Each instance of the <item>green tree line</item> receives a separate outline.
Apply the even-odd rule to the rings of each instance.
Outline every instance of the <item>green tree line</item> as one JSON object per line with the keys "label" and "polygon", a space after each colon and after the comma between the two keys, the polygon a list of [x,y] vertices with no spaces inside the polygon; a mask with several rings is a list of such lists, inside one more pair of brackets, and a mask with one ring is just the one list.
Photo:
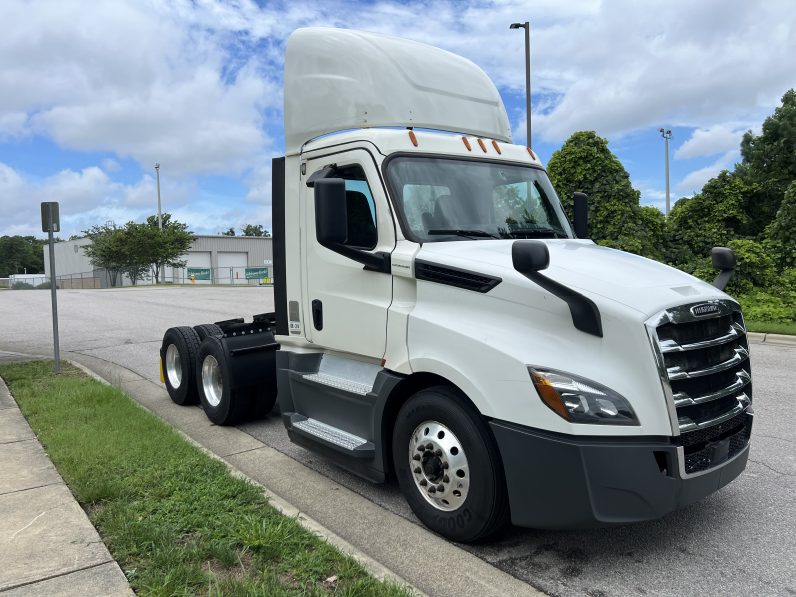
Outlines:
{"label": "green tree line", "polygon": [[735,252],[738,263],[736,274],[726,290],[742,302],[747,319],[769,322],[796,323],[796,91],[790,90],[783,96],[781,105],[764,121],[761,134],[745,133],[741,143],[741,162],[731,171],[725,170],[707,182],[699,193],[677,201],[667,219],[657,208],[640,205],[640,194],[631,184],[629,175],[617,157],[609,150],[607,141],[592,131],[575,132],[552,156],[548,164],[549,175],[571,218],[573,214],[572,193],[577,190],[589,194],[590,235],[598,243],[664,262],[708,281],[717,275],[710,265],[710,249],[715,246],[728,246]]}

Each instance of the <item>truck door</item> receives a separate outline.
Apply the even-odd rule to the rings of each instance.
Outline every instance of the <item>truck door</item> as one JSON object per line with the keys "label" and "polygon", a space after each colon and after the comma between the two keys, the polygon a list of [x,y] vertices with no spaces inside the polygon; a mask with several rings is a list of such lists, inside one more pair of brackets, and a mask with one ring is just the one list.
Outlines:
{"label": "truck door", "polygon": [[317,171],[333,163],[336,167],[332,177],[345,179],[349,232],[347,244],[358,249],[374,253],[379,251],[391,253],[395,246],[395,229],[389,206],[376,166],[369,152],[360,149],[309,160],[301,181],[300,192],[304,194],[303,217],[306,224],[303,235],[304,251],[304,311],[306,318],[304,325],[305,335],[310,342],[323,347],[379,359],[383,357],[386,347],[387,314],[392,298],[392,275],[380,272],[365,270],[362,264],[321,246],[316,240],[314,190],[306,186],[306,179]]}

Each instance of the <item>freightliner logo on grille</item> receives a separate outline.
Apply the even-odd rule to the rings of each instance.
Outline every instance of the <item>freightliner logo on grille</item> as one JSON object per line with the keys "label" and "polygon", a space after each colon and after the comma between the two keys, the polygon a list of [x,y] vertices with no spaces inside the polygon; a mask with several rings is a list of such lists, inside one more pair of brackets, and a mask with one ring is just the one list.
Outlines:
{"label": "freightliner logo on grille", "polygon": [[705,303],[707,304],[702,304],[691,307],[690,312],[695,316],[704,316],[716,314],[720,312],[719,306],[709,303]]}

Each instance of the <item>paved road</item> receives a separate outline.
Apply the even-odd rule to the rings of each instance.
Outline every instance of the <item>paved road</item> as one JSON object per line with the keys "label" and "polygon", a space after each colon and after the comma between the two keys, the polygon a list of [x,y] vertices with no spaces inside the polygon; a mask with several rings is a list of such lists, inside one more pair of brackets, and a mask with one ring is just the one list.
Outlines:
{"label": "paved road", "polygon": [[[796,400],[796,348],[757,344],[752,346],[756,420],[749,466],[738,480],[701,502],[658,521],[618,528],[561,532],[510,529],[495,540],[468,549],[477,556],[552,595],[597,597],[640,595],[796,595]],[[152,380],[157,378],[157,352],[163,331],[171,325],[189,325],[272,310],[273,300],[270,288],[191,288],[60,291],[62,351],[75,351],[121,364]],[[0,349],[22,352],[43,353],[50,349],[49,293],[41,291],[0,291]],[[365,483],[308,452],[289,443],[277,418],[241,426],[244,431],[395,513],[413,519],[395,485],[377,486]]]}

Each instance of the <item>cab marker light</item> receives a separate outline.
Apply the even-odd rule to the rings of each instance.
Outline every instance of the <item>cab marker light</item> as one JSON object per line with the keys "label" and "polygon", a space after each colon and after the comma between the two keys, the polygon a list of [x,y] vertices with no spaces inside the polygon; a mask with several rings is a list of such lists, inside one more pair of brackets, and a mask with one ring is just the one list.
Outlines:
{"label": "cab marker light", "polygon": [[486,147],[483,140],[484,139],[478,138],[478,143],[482,150],[486,153],[487,151]]}
{"label": "cab marker light", "polygon": [[492,144],[497,153],[501,156],[502,152],[496,140],[492,140]]}
{"label": "cab marker light", "polygon": [[471,151],[471,145],[467,137],[462,137],[462,140],[464,144],[468,151]]}
{"label": "cab marker light", "polygon": [[414,146],[416,147],[418,146],[418,142],[415,134],[413,130],[409,130],[408,134],[411,141]]}

